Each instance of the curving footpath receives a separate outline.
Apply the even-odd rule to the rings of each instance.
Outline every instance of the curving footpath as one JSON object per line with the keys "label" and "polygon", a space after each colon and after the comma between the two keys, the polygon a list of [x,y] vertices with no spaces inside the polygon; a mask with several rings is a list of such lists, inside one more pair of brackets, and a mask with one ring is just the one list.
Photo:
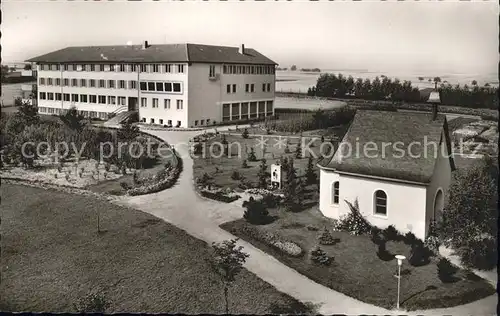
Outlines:
{"label": "curving footpath", "polygon": [[[218,227],[222,223],[240,218],[244,215],[240,199],[232,203],[226,204],[202,198],[195,192],[193,182],[193,161],[189,155],[188,140],[201,132],[191,131],[176,132],[170,131],[148,130],[147,132],[163,139],[174,147],[183,159],[184,167],[177,184],[171,188],[157,193],[142,196],[126,197],[118,197],[114,202],[122,205],[132,207],[154,215],[184,230],[191,235],[208,243],[217,242],[236,237]],[[320,314],[397,314],[397,311],[388,310],[365,303],[328,288],[313,281],[294,270],[283,264],[273,257],[244,241],[238,241],[250,256],[244,267],[279,290],[305,303],[312,303]],[[441,315],[445,314],[462,315],[496,315],[496,308],[497,295],[460,307],[412,312],[412,314]],[[223,131],[224,127],[217,130]]]}

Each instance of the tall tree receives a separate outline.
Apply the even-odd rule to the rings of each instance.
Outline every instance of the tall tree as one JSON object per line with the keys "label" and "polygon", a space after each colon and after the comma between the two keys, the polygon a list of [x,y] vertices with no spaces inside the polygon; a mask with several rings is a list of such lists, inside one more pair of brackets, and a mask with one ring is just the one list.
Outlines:
{"label": "tall tree", "polygon": [[80,114],[76,108],[77,107],[71,107],[66,113],[60,116],[61,121],[68,127],[72,130],[75,131],[81,131],[86,124],[85,117],[81,114]]}
{"label": "tall tree", "polygon": [[440,224],[444,242],[455,249],[466,248],[473,248],[485,238],[495,239],[497,235],[498,201],[497,189],[498,187],[498,165],[489,157],[487,156],[478,163],[469,169],[460,169],[454,174],[455,178],[450,187],[448,202],[443,215],[443,222]]}
{"label": "tall tree", "polygon": [[309,156],[306,171],[306,175],[305,173],[306,179],[306,183],[310,185],[311,184],[315,184],[317,181],[317,175],[314,169],[312,156]]}
{"label": "tall tree", "polygon": [[259,167],[258,176],[259,187],[262,188],[266,188],[267,186],[268,173],[267,168],[266,159],[261,159],[261,163]]}
{"label": "tall tree", "polygon": [[213,253],[213,257],[210,263],[213,270],[219,276],[223,286],[225,305],[225,313],[229,315],[229,308],[228,293],[229,289],[235,281],[237,276],[241,271],[246,260],[249,256],[248,254],[242,251],[244,247],[240,246],[236,246],[237,239],[230,240],[226,240],[221,243],[212,243]]}

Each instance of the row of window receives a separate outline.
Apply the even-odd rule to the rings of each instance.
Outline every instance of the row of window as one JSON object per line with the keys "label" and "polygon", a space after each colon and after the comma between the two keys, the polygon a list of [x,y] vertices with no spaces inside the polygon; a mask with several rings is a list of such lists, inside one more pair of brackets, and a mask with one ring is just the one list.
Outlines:
{"label": "row of window", "polygon": [[[137,81],[131,80],[127,81],[123,80],[85,79],[53,78],[39,78],[39,85],[56,86],[61,86],[76,87],[107,88],[110,89],[137,89]],[[140,87],[141,91],[160,92],[171,92],[182,93],[182,84],[179,82],[148,82],[140,81]]]}
{"label": "row of window", "polygon": [[[163,102],[163,108],[166,109],[170,109],[171,107],[171,100],[169,99],[164,99]],[[152,108],[159,108],[159,99],[157,98],[152,98]],[[176,109],[178,110],[182,110],[183,108],[183,100],[176,100]],[[147,107],[148,105],[147,98],[141,98],[141,107]]]}
{"label": "row of window", "polygon": [[146,73],[185,73],[185,64],[61,64],[39,64],[39,70],[58,71],[62,70],[65,71],[76,71],[99,72],[138,72],[138,71]]}
{"label": "row of window", "polygon": [[[237,85],[235,84],[227,84],[226,87],[226,92],[229,94],[238,92],[237,91]],[[255,92],[255,85],[253,84],[245,84],[245,92],[247,93],[251,93]],[[271,90],[271,84],[269,83],[263,83],[262,86],[262,92],[270,92]]]}
{"label": "row of window", "polygon": [[[50,100],[83,103],[105,104],[114,105],[127,105],[126,97],[122,96],[112,96],[98,95],[76,94],[63,93],[45,92],[39,92],[39,100]],[[171,99],[163,99],[163,105],[164,109],[171,109]],[[159,98],[152,98],[152,108],[159,108]],[[181,110],[183,109],[183,100],[176,100],[176,109]],[[147,98],[141,98],[141,107],[148,107],[148,102]]]}
{"label": "row of window", "polygon": [[76,94],[63,93],[45,92],[39,92],[39,100],[49,100],[62,101],[84,103],[95,103],[99,104],[122,105],[126,105],[126,97],[118,96],[119,97],[113,96],[96,95]]}
{"label": "row of window", "polygon": [[275,74],[275,67],[273,66],[265,65],[261,66],[249,65],[223,65],[223,73],[226,74]]}
{"label": "row of window", "polygon": [[[373,209],[374,214],[386,216],[387,214],[387,196],[385,192],[381,190],[378,190],[374,192]],[[332,190],[332,203],[335,204],[339,204],[339,181],[337,181],[333,183]]]}
{"label": "row of window", "polygon": [[[158,124],[162,125],[173,126],[172,124],[172,120],[166,120],[160,119],[159,118],[158,123],[156,123],[155,118],[150,118],[150,119],[149,123],[153,124]],[[141,122],[147,123],[147,120],[144,116],[142,119],[141,117]],[[177,123],[175,127],[181,127],[181,121],[177,121]]]}
{"label": "row of window", "polygon": [[[86,111],[78,111],[79,113],[85,117],[96,118],[104,119],[108,119],[110,113],[106,112]],[[50,114],[61,115],[63,115],[69,110],[65,109],[58,108],[44,107],[38,107],[38,109],[39,113]]]}
{"label": "row of window", "polygon": [[261,101],[257,102],[247,102],[227,104],[222,104],[222,121],[239,120],[244,120],[248,119],[259,118],[273,115],[273,101]]}
{"label": "row of window", "polygon": [[182,86],[180,82],[149,82],[141,81],[140,84],[140,91],[157,92],[163,93],[166,92],[171,92],[182,93]]}

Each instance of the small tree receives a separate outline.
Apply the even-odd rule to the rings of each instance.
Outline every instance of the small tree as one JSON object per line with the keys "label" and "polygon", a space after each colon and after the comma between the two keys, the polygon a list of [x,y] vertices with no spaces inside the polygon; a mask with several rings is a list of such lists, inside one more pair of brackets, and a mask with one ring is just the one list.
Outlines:
{"label": "small tree", "polygon": [[288,143],[288,139],[285,143],[284,153],[290,153],[289,145]]}
{"label": "small tree", "polygon": [[330,231],[327,227],[324,227],[324,228],[318,236],[319,244],[324,245],[332,245],[336,243],[336,241],[334,237],[332,235]]}
{"label": "small tree", "polygon": [[[455,179],[450,186],[447,207],[443,214],[442,222],[439,229],[443,241],[446,246],[459,250],[464,254],[469,253],[473,253],[473,251],[466,252],[464,248],[472,249],[477,248],[478,241],[489,238],[496,238],[497,234],[498,202],[497,187],[498,189],[498,166],[490,157],[486,156],[481,162],[468,169],[460,169],[455,172]],[[476,254],[491,258],[495,258],[496,246],[490,243],[493,247],[489,250],[490,254],[484,250]],[[473,265],[469,256],[461,256],[462,263],[467,266]],[[496,265],[496,261],[491,263],[492,266]],[[477,259],[472,261],[478,262],[482,260]]]}
{"label": "small tree", "polygon": [[85,117],[79,113],[76,107],[71,107],[64,115],[60,116],[61,121],[68,127],[72,130],[75,131],[81,131],[85,125]]}
{"label": "small tree", "polygon": [[297,207],[297,178],[296,171],[293,165],[293,161],[291,158],[287,166],[286,175],[286,181],[284,184],[284,203],[288,211],[294,211]]}
{"label": "small tree", "polygon": [[262,158],[261,163],[259,169],[258,175],[258,179],[259,187],[262,188],[266,188],[267,184],[267,180],[268,176],[266,160]]}
{"label": "small tree", "polygon": [[237,171],[235,171],[237,170],[233,171],[231,175],[231,179],[236,180],[240,180],[242,178],[241,174]]}
{"label": "small tree", "polygon": [[210,262],[213,270],[219,276],[223,286],[225,305],[225,313],[229,315],[229,309],[228,294],[229,288],[235,281],[236,277],[242,269],[245,262],[249,255],[241,250],[244,248],[241,246],[236,246],[237,239],[230,240],[226,240],[221,243],[212,243],[213,251],[213,257]]}
{"label": "small tree", "polygon": [[108,308],[110,307],[110,303],[106,299],[105,295],[101,291],[97,291],[89,294],[82,298],[76,303],[74,305],[75,310],[79,313],[105,313]]}
{"label": "small tree", "polygon": [[245,140],[246,139],[249,137],[249,133],[247,129],[248,128],[245,128],[242,134],[242,136]]}
{"label": "small tree", "polygon": [[296,198],[297,206],[302,206],[305,198],[305,191],[303,182],[300,177],[297,179],[296,192]]}
{"label": "small tree", "polygon": [[127,142],[131,142],[135,139],[140,135],[140,132],[138,126],[134,125],[129,121],[127,120],[122,126],[120,130],[118,131],[117,136],[120,141]]}
{"label": "small tree", "polygon": [[457,267],[450,262],[449,259],[445,258],[441,258],[438,263],[437,265],[438,269],[438,276],[441,281],[445,283],[453,281],[455,275],[458,271],[458,267]]}
{"label": "small tree", "polygon": [[306,175],[306,184],[310,185],[311,184],[315,184],[317,181],[317,175],[314,169],[313,160],[314,159],[310,156],[308,159],[307,167],[305,177]]}
{"label": "small tree", "polygon": [[255,156],[255,151],[253,147],[250,147],[250,153],[248,153],[248,161],[255,162],[253,161],[257,161],[256,154]]}
{"label": "small tree", "polygon": [[266,208],[266,204],[262,201],[256,200],[252,197],[250,197],[249,201],[243,201],[243,207],[247,208],[244,212],[243,218],[248,222],[252,224],[257,225],[266,224],[269,219],[268,217],[269,213]]}
{"label": "small tree", "polygon": [[245,159],[243,159],[242,164],[242,168],[248,168],[247,160]]}
{"label": "small tree", "polygon": [[17,116],[18,114],[27,126],[39,123],[40,119],[38,112],[38,107],[33,103],[35,102],[28,102],[24,101],[26,102],[21,102],[21,104],[18,108]]}
{"label": "small tree", "polygon": [[296,147],[295,154],[295,158],[297,159],[301,159],[303,157],[302,154],[301,140],[299,138],[299,142]]}

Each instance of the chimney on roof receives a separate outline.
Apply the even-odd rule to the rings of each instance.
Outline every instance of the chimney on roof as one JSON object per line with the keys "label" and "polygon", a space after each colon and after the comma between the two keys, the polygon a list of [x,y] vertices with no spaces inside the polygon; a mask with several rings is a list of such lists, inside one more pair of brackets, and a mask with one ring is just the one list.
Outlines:
{"label": "chimney on roof", "polygon": [[241,44],[238,51],[239,53],[240,54],[244,55],[245,53],[245,48],[244,44]]}
{"label": "chimney on roof", "polygon": [[148,42],[149,41],[144,41],[142,45],[142,49],[145,49],[149,47],[150,46]]}
{"label": "chimney on roof", "polygon": [[435,90],[431,92],[429,97],[428,102],[432,104],[432,120],[436,120],[437,119],[438,111],[438,105],[440,102],[440,96],[438,91]]}

